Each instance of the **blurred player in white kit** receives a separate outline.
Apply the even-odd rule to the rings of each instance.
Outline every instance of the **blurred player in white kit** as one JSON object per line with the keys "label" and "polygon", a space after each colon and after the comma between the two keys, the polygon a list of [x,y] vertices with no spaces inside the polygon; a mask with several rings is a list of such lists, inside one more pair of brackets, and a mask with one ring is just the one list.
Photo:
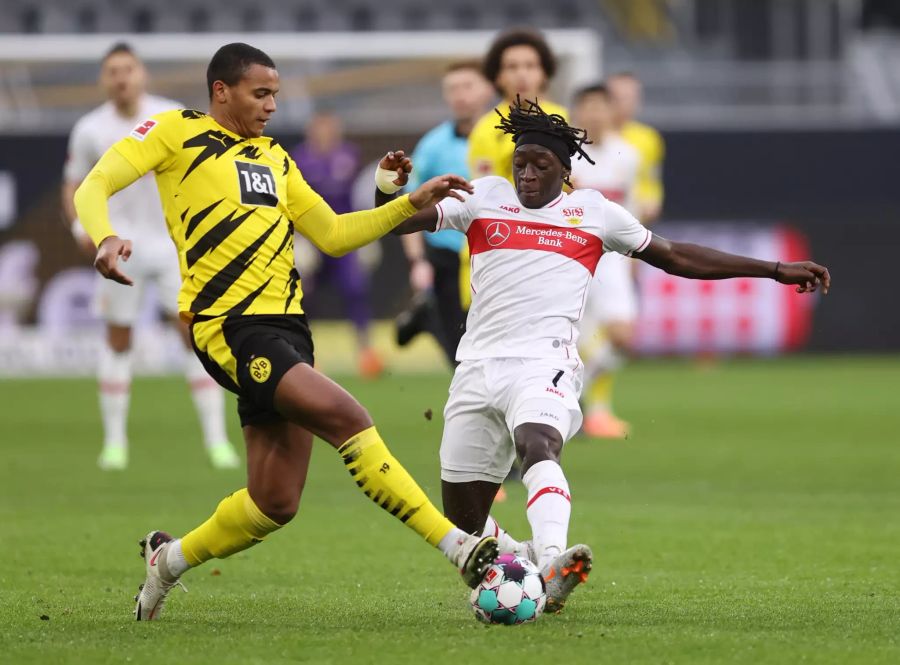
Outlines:
{"label": "blurred player in white kit", "polygon": [[[177,328],[189,352],[185,354],[184,371],[202,427],[205,447],[215,468],[236,468],[241,461],[227,438],[224,416],[224,396],[222,390],[206,372],[190,348],[186,326],[177,319],[177,295],[182,281],[178,253],[169,236],[153,174],[148,174],[110,199],[110,213],[125,237],[134,240],[135,249],[129,261],[129,273],[134,281],[133,287],[98,279],[96,305],[107,326],[106,344],[102,350],[98,370],[100,406],[104,432],[103,448],[97,464],[104,470],[125,469],[128,462],[127,416],[130,398],[132,328],[137,318],[146,288],[151,283],[155,285],[161,306]],[[72,129],[64,173],[63,208],[78,242],[93,256],[96,250],[77,222],[73,201],[74,191],[109,147],[130,133],[140,140],[141,127],[135,127],[140,120],[161,112],[182,107],[178,102],[147,94],[145,90],[146,72],[140,60],[127,44],[119,43],[110,49],[101,61],[100,82],[109,100],[82,117]]]}
{"label": "blurred player in white kit", "polygon": [[[628,435],[629,425],[615,416],[612,409],[610,384],[613,373],[620,368],[632,348],[635,323],[638,313],[638,304],[632,259],[620,254],[611,254],[598,264],[582,321],[579,349],[585,364],[585,406],[584,433],[599,438],[622,438]],[[591,189],[601,192],[606,199],[622,206],[636,217],[640,218],[637,207],[636,190],[640,166],[640,156],[637,150],[616,131],[610,94],[605,85],[597,84],[581,89],[574,97],[574,115],[576,124],[585,129],[590,143],[582,147],[595,164],[582,160],[573,161],[571,179],[575,189]]]}

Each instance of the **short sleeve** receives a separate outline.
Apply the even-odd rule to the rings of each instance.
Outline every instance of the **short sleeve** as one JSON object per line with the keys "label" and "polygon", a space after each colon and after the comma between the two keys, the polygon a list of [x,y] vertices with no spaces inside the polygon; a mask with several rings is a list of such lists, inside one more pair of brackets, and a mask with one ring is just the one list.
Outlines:
{"label": "short sleeve", "polygon": [[181,113],[176,110],[158,114],[140,122],[134,127],[128,136],[113,145],[113,148],[138,170],[142,175],[151,171],[162,171],[169,164],[176,153],[181,124]]}
{"label": "short sleeve", "polygon": [[93,153],[89,134],[84,123],[78,122],[70,134],[64,171],[65,180],[71,182],[80,182],[86,177],[99,157]]}
{"label": "short sleeve", "polygon": [[288,165],[287,182],[286,203],[292,223],[299,219],[302,215],[324,200],[305,180],[301,172],[294,161],[290,156],[285,155]]}
{"label": "short sleeve", "polygon": [[499,183],[506,182],[502,178],[492,176],[472,181],[474,192],[470,194],[462,193],[463,201],[450,197],[445,198],[436,205],[438,216],[436,231],[451,229],[465,233],[476,216],[485,197]]}
{"label": "short sleeve", "polygon": [[630,257],[633,253],[643,251],[649,244],[653,234],[645,227],[629,212],[622,206],[607,200],[604,204],[604,218],[603,231],[601,237],[605,250],[613,251]]}

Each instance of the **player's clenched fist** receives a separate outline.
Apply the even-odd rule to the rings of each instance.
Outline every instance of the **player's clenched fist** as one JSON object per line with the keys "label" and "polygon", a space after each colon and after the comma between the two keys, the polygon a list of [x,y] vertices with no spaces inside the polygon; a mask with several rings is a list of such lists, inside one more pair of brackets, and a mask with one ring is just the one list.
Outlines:
{"label": "player's clenched fist", "polygon": [[399,187],[403,187],[407,184],[409,174],[412,169],[412,163],[403,150],[389,151],[382,159],[379,164],[379,169],[396,173],[396,178],[392,180],[393,184]]}
{"label": "player's clenched fist", "polygon": [[827,294],[830,288],[830,277],[828,269],[810,261],[777,264],[775,279],[782,284],[797,285],[797,293],[814,292],[821,285],[823,293]]}
{"label": "player's clenched fist", "polygon": [[431,179],[422,184],[418,189],[409,195],[410,202],[419,210],[433,206],[448,196],[464,202],[464,200],[460,192],[473,193],[473,188],[470,182],[461,176],[450,174],[445,174]]}
{"label": "player's clenched fist", "polygon": [[116,236],[110,236],[102,241],[98,248],[94,263],[95,269],[104,277],[129,286],[133,284],[132,280],[118,268],[118,262],[120,255],[123,261],[127,261],[132,252],[132,241],[122,239]]}

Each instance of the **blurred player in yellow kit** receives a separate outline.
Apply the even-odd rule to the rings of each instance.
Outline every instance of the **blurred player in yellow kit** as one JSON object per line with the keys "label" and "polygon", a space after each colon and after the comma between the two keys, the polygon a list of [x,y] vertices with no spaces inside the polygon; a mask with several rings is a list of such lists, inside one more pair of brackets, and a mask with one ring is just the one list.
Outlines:
{"label": "blurred player in yellow kit", "polygon": [[[587,435],[598,438],[623,438],[629,433],[629,425],[614,415],[609,387],[613,373],[619,369],[631,351],[638,306],[633,270],[633,259],[619,254],[611,253],[598,263],[585,304],[578,347],[585,366],[584,379],[587,389],[584,394],[585,417],[583,427]],[[603,83],[581,89],[574,97],[574,114],[577,124],[584,128],[590,141],[583,148],[592,161],[576,160],[572,167],[571,181],[575,189],[592,189],[602,193],[606,199],[622,206],[636,217],[638,213],[636,195],[640,158],[636,149],[623,138],[615,128],[609,91]]]}
{"label": "blurred player in yellow kit", "polygon": [[[592,359],[592,368],[588,375],[584,395],[586,416],[584,426],[585,433],[596,438],[623,438],[629,434],[629,425],[615,416],[612,409],[613,376],[631,349],[637,310],[637,295],[631,276],[625,274],[623,267],[632,268],[634,263],[624,259],[623,266],[604,266],[598,273],[594,289],[597,301],[606,301],[598,310],[597,322],[605,328],[593,334],[585,330],[584,340],[589,342],[591,334],[598,343],[595,354],[588,354]],[[583,101],[604,105],[608,101],[610,105],[612,126],[597,130],[620,138],[632,147],[637,156],[634,187],[623,203],[644,225],[652,224],[660,216],[663,200],[662,166],[665,149],[663,139],[656,129],[635,120],[642,104],[642,85],[634,74],[623,72],[612,76],[606,81],[607,99],[602,101],[598,95],[589,95]],[[629,170],[634,157],[622,150],[622,158],[616,161],[616,168]],[[600,274],[609,269],[619,277],[610,280],[611,274]],[[607,294],[611,289],[615,297],[610,299]],[[586,325],[590,326],[590,317],[586,317]]]}
{"label": "blurred player in yellow kit", "polygon": [[642,223],[647,224],[656,221],[661,214],[664,196],[662,177],[662,170],[665,153],[665,145],[662,137],[657,130],[635,119],[642,107],[642,83],[633,73],[621,72],[610,77],[606,83],[611,95],[614,126],[624,139],[636,149],[640,158],[636,194],[637,216]]}
{"label": "blurred player in yellow kit", "polygon": [[[103,276],[125,284],[132,284],[121,263],[132,255],[132,241],[120,238],[109,222],[108,198],[150,171],[154,171],[169,231],[179,250],[184,281],[178,298],[180,317],[189,322],[194,350],[210,375],[238,396],[238,409],[247,448],[247,485],[224,498],[210,517],[180,539],[155,529],[141,542],[146,576],[136,600],[135,619],[158,620],[168,593],[187,571],[214,558],[224,558],[257,544],[294,518],[306,478],[314,435],[335,447],[360,490],[446,556],[460,570],[469,586],[476,587],[497,552],[497,540],[467,535],[446,519],[388,450],[366,410],[340,386],[313,368],[313,342],[301,304],[302,287],[293,260],[293,232],[299,232],[329,255],[340,256],[386,234],[419,209],[428,208],[457,190],[472,192],[471,184],[457,175],[433,177],[411,193],[373,210],[338,215],[305,181],[296,165],[278,141],[262,135],[275,109],[280,80],[274,63],[265,53],[244,43],[224,45],[212,58],[207,71],[209,113],[185,109],[161,113],[143,121],[104,154],[78,188],[74,200],[79,219],[98,249],[95,266]],[[411,165],[401,152],[389,153],[381,163],[395,189],[405,184]]]}
{"label": "blurred player in yellow kit", "polygon": [[512,182],[512,162],[515,145],[503,131],[497,128],[499,118],[496,111],[506,112],[515,105],[517,96],[524,101],[538,101],[546,113],[568,117],[566,109],[542,97],[556,70],[556,58],[542,35],[535,31],[524,29],[515,29],[499,34],[491,45],[483,61],[483,73],[502,97],[501,102],[478,121],[469,136],[469,167],[472,178],[498,174]]}

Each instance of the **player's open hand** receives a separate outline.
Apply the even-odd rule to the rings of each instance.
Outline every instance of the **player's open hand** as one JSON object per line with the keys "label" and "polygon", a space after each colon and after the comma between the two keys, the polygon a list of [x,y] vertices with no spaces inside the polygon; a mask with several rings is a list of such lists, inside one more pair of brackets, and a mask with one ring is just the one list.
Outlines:
{"label": "player's open hand", "polygon": [[407,185],[409,174],[412,170],[412,163],[409,157],[406,156],[403,150],[389,151],[379,163],[379,168],[397,173],[397,178],[393,180],[394,184],[401,187]]}
{"label": "player's open hand", "polygon": [[775,279],[782,284],[797,285],[796,292],[801,293],[808,293],[815,292],[820,286],[826,295],[830,288],[830,277],[828,269],[810,261],[803,262],[783,263],[778,264]]}
{"label": "player's open hand", "polygon": [[120,256],[124,262],[128,260],[132,252],[132,241],[122,239],[117,236],[110,236],[102,241],[98,248],[94,263],[95,269],[105,278],[127,285],[133,285],[133,281],[119,269],[118,264]]}
{"label": "player's open hand", "polygon": [[451,197],[461,201],[464,200],[460,192],[472,194],[474,190],[470,182],[461,176],[450,174],[445,174],[431,179],[422,184],[417,190],[410,194],[409,200],[419,210],[433,206],[444,198]]}

